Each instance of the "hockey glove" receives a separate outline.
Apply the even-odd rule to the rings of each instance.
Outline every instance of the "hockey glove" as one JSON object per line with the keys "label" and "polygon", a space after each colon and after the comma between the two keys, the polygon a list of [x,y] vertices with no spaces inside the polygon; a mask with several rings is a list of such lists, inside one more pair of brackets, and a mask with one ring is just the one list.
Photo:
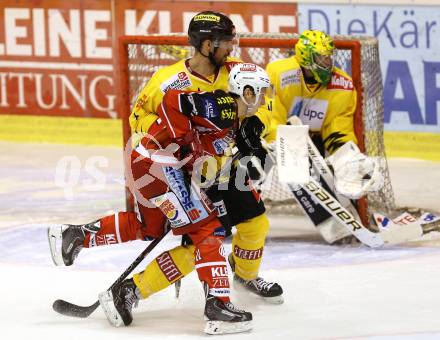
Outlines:
{"label": "hockey glove", "polygon": [[333,167],[335,176],[335,187],[337,191],[345,196],[353,199],[357,199],[369,192],[378,190],[383,186],[384,180],[382,173],[383,161],[380,157],[370,157],[361,153],[357,145],[352,142],[347,142],[342,146],[332,155],[326,158]]}
{"label": "hockey glove", "polygon": [[241,122],[241,126],[237,132],[236,139],[235,139],[237,147],[242,155],[250,155],[257,151],[263,149],[260,137],[264,129],[264,126],[260,119],[255,116],[250,117],[246,118]]}
{"label": "hockey glove", "polygon": [[[255,151],[251,159],[246,157],[247,164],[246,162],[247,173],[250,179],[255,182],[264,180],[268,171],[273,166],[273,162],[272,162],[270,157],[268,157],[268,153],[263,147],[260,149]],[[245,162],[240,162],[243,163]]]}
{"label": "hockey glove", "polygon": [[197,130],[190,130],[185,136],[176,142],[181,146],[180,153],[180,159],[185,160],[187,165],[193,167],[197,160],[201,158],[204,154],[204,150]]}

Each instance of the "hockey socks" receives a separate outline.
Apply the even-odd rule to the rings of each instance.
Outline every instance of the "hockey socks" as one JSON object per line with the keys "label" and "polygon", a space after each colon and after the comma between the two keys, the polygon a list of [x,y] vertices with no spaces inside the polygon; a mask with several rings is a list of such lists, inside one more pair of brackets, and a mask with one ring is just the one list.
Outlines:
{"label": "hockey socks", "polygon": [[142,225],[137,218],[136,214],[132,212],[118,212],[116,214],[104,217],[94,223],[96,230],[86,231],[86,235],[83,244],[84,248],[121,243],[137,239],[142,237],[141,230]]}

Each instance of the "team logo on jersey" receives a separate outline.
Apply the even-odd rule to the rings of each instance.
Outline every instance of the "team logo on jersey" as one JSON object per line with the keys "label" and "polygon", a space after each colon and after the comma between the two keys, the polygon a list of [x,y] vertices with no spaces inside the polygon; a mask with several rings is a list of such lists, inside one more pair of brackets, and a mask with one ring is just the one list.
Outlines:
{"label": "team logo on jersey", "polygon": [[337,74],[333,73],[331,78],[331,82],[328,84],[327,88],[330,89],[338,89],[349,90],[353,90],[354,86],[352,80],[340,74]]}
{"label": "team logo on jersey", "polygon": [[168,79],[163,82],[160,87],[162,92],[165,93],[169,90],[171,89],[182,90],[187,88],[191,86],[193,84],[192,83],[187,73],[182,71]]}
{"label": "team logo on jersey", "polygon": [[280,77],[281,81],[281,88],[283,88],[289,85],[295,85],[300,84],[301,78],[301,73],[300,69],[296,69],[298,70],[292,70],[282,73]]}

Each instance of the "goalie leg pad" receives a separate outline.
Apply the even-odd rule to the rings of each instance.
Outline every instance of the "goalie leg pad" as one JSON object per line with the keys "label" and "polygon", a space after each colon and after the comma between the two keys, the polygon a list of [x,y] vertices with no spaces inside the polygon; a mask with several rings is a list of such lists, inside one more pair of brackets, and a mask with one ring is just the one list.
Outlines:
{"label": "goalie leg pad", "polygon": [[325,241],[331,244],[345,237],[352,235],[352,234],[347,228],[342,225],[338,221],[333,218],[329,218],[318,225],[316,227]]}

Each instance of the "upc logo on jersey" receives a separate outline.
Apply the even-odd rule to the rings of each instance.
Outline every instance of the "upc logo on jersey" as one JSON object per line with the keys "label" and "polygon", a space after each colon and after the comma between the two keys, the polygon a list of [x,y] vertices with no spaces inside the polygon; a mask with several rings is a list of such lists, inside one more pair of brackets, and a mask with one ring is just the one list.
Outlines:
{"label": "upc logo on jersey", "polygon": [[179,72],[177,75],[173,75],[173,76],[162,83],[160,87],[163,93],[165,93],[169,90],[171,89],[182,90],[191,86],[192,84],[191,80],[186,72]]}
{"label": "upc logo on jersey", "polygon": [[338,89],[353,90],[354,86],[352,80],[343,76],[344,75],[336,74],[332,74],[331,81],[328,86],[329,89]]}
{"label": "upc logo on jersey", "polygon": [[327,111],[328,105],[328,101],[326,100],[310,98],[295,97],[292,107],[288,116],[297,115],[305,125],[309,125],[310,131],[319,131],[322,125]]}
{"label": "upc logo on jersey", "polygon": [[283,88],[289,85],[293,85],[300,84],[301,79],[300,77],[301,73],[300,69],[296,69],[298,70],[292,70],[282,73],[280,77],[281,79],[281,88]]}

